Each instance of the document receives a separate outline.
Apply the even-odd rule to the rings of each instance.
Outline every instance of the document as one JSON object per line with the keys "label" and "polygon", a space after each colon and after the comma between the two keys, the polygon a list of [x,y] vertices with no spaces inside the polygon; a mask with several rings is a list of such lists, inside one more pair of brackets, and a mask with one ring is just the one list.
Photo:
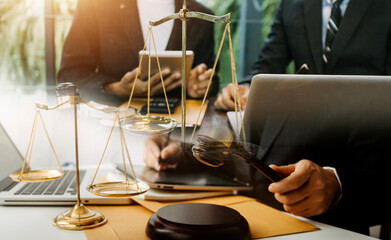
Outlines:
{"label": "document", "polygon": [[145,229],[150,216],[160,208],[171,204],[188,202],[197,203],[208,203],[226,206],[237,210],[249,223],[251,235],[252,239],[259,238],[277,236],[311,231],[320,230],[316,226],[300,220],[283,212],[270,207],[259,202],[252,198],[241,196],[226,196],[222,197],[217,197],[187,201],[175,202],[164,202],[141,200],[136,197],[131,198],[141,205],[117,206],[91,206],[90,208],[98,211],[108,217],[108,223],[98,228],[83,231],[88,239],[130,239],[130,235],[134,239],[148,239],[145,233]]}

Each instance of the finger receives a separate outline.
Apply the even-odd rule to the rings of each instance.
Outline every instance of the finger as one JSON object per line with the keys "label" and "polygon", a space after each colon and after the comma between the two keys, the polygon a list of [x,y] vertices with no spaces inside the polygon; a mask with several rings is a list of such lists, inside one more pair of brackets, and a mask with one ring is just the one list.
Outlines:
{"label": "finger", "polygon": [[224,105],[221,93],[217,98],[214,103],[214,105],[217,109],[224,110],[229,110],[227,106],[225,106],[225,103]]}
{"label": "finger", "polygon": [[235,109],[235,104],[232,97],[231,90],[230,88],[225,88],[222,90],[221,97],[221,102],[224,107],[226,107],[223,109],[230,110]]}
{"label": "finger", "polygon": [[138,68],[137,68],[133,69],[133,70],[126,73],[125,74],[121,80],[124,84],[129,85],[129,84],[134,82],[137,72]]}
{"label": "finger", "polygon": [[166,78],[165,77],[164,82],[165,86],[169,86],[171,84],[181,80],[181,73],[179,72],[174,72],[174,73],[170,75]]}
{"label": "finger", "polygon": [[143,155],[143,159],[144,161],[148,167],[155,168],[156,165],[158,161],[158,159],[153,153],[149,151],[145,151]]}
{"label": "finger", "polygon": [[179,80],[173,83],[166,87],[166,91],[170,91],[177,88],[181,86],[182,84],[181,80],[179,78]]}
{"label": "finger", "polygon": [[153,86],[151,86],[151,88],[150,92],[151,96],[153,96],[162,92],[163,91],[163,87],[161,83],[160,82],[158,83]]}
{"label": "finger", "polygon": [[170,140],[168,145],[166,146],[168,147],[163,148],[161,152],[161,157],[164,161],[164,159],[169,159],[175,156],[181,150],[179,145],[173,140]]}
{"label": "finger", "polygon": [[306,171],[306,166],[302,165],[296,164],[295,169],[289,176],[285,178],[278,182],[273,183],[269,185],[269,191],[275,193],[283,193],[295,190],[299,188],[306,182],[307,182],[310,176],[310,173]]}
{"label": "finger", "polygon": [[216,109],[222,109],[221,102],[221,95],[218,95],[218,96],[215,101],[214,104],[214,105]]}
{"label": "finger", "polygon": [[145,143],[145,147],[146,151],[151,153],[152,154],[157,158],[159,158],[161,154],[160,146],[162,143],[162,141],[161,136],[155,136],[157,137],[147,139]]}
{"label": "finger", "polygon": [[289,176],[293,171],[294,173],[295,168],[295,164],[293,164],[282,166],[277,166],[273,164],[269,165],[269,167],[276,171],[284,176]]}
{"label": "finger", "polygon": [[[161,77],[159,72],[155,73],[155,74],[151,76],[151,86],[153,86],[160,83],[161,85]],[[163,79],[164,79],[171,74],[171,72],[170,68],[165,68],[161,71],[162,75]]]}
{"label": "finger", "polygon": [[202,85],[201,82],[199,86],[195,85],[188,89],[188,92],[194,97],[199,97],[204,95],[207,89],[208,84],[207,83],[205,87],[203,83]]}
{"label": "finger", "polygon": [[298,189],[300,190],[295,190],[290,192],[284,193],[275,193],[275,195],[274,195],[277,201],[285,205],[292,205],[297,203],[305,199],[309,196],[309,193],[304,190],[306,189]]}
{"label": "finger", "polygon": [[[164,83],[164,84],[166,92],[170,91],[176,88],[181,86],[182,83],[180,77],[179,79],[175,79],[173,82],[172,80],[168,81],[168,85],[166,82],[166,79]],[[154,95],[157,93],[163,92],[163,90],[162,83],[151,88],[151,92],[153,96]]]}
{"label": "finger", "polygon": [[[181,85],[180,77],[181,76],[179,72],[175,72],[168,77],[164,79],[164,86],[166,91],[169,91]],[[163,92],[163,86],[160,80],[158,83],[157,83],[153,86],[151,86],[151,94],[153,95]],[[177,83],[178,82],[180,83]]]}
{"label": "finger", "polygon": [[199,64],[196,68],[198,73],[201,74],[207,69],[207,68],[206,64],[202,63],[203,64]]}
{"label": "finger", "polygon": [[283,206],[285,211],[289,213],[291,213],[298,216],[303,216],[303,214],[306,214],[310,209],[310,207],[308,203],[308,198],[306,198],[301,201],[294,204],[288,205],[284,204]]}
{"label": "finger", "polygon": [[208,84],[209,86],[209,81],[201,81],[203,82],[199,82],[197,86],[198,89],[203,89],[207,88]]}
{"label": "finger", "polygon": [[247,107],[246,106],[249,93],[249,86],[247,85],[243,85],[245,86],[242,86],[241,99],[241,103],[243,108]]}
{"label": "finger", "polygon": [[213,69],[212,71],[212,69],[208,69],[208,70],[204,72],[201,74],[200,73],[199,79],[200,81],[204,81],[209,80],[212,74]]}
{"label": "finger", "polygon": [[288,205],[284,205],[284,209],[288,212],[298,216],[309,217],[321,214],[325,211],[325,209],[318,205],[316,201],[313,200],[314,196],[309,196],[301,201],[294,204]]}

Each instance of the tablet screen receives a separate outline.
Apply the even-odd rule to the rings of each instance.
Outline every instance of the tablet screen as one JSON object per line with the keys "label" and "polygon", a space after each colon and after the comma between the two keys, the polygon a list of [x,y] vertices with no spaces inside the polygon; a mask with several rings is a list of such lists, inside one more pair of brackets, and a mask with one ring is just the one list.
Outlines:
{"label": "tablet screen", "polygon": [[[170,68],[172,73],[177,72],[181,73],[182,69],[182,51],[157,51],[157,54],[159,61],[161,69],[162,70],[166,68]],[[156,52],[151,50],[150,53],[146,50],[142,59],[141,68],[141,73],[140,77],[143,81],[148,79],[148,70],[149,54],[151,54],[151,77],[159,71],[156,58]],[[186,80],[187,80],[193,63],[194,55],[193,51],[186,51],[186,74],[187,72]],[[144,51],[139,51],[139,60],[141,57]]]}

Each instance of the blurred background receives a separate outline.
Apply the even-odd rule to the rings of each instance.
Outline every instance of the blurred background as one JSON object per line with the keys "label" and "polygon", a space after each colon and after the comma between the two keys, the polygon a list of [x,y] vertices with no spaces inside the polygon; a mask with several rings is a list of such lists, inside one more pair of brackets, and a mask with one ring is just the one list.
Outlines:
{"label": "blurred background", "polygon": [[[38,86],[56,85],[56,74],[59,68],[63,44],[71,25],[77,0],[0,0],[0,86],[10,88],[21,86],[30,86],[34,88]],[[250,71],[252,63],[256,58],[273,20],[276,6],[280,0],[198,0],[214,11],[216,15],[232,14],[232,21],[231,25],[234,51],[237,71],[239,80]],[[219,74],[222,88],[230,82],[231,78],[228,37],[226,37],[220,59],[220,69]],[[225,25],[221,24],[215,24],[215,33],[216,49],[218,47]]]}

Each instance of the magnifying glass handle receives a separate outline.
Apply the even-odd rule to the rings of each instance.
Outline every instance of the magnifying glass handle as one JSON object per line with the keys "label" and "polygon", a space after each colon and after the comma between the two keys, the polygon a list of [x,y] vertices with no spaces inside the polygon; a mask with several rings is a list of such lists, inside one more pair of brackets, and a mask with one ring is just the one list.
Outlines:
{"label": "magnifying glass handle", "polygon": [[250,160],[249,159],[248,164],[249,164],[256,168],[259,171],[264,174],[267,178],[273,182],[277,182],[283,179],[284,177],[280,174],[271,168],[263,162],[260,160],[256,158],[254,158]]}

